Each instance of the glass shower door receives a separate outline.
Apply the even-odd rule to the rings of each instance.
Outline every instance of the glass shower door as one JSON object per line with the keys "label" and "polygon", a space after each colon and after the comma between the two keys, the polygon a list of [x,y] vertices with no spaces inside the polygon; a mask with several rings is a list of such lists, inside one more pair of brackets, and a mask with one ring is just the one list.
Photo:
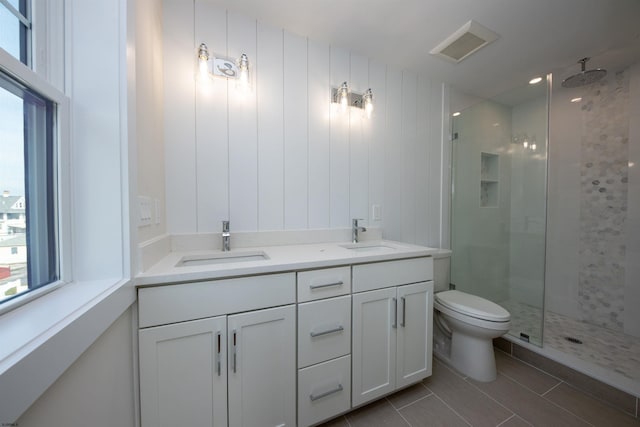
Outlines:
{"label": "glass shower door", "polygon": [[512,327],[509,334],[538,345],[542,345],[545,256],[548,102],[548,91],[544,81],[537,85],[528,85],[514,89],[495,98],[483,101],[463,110],[460,115],[452,118],[452,203],[451,240],[453,253],[451,263],[451,280],[458,290],[486,298],[505,307],[512,314]]}

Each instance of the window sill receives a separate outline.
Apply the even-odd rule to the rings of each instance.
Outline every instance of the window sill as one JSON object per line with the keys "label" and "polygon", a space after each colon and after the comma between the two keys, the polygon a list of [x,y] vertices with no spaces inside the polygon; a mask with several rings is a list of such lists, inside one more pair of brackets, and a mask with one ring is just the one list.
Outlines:
{"label": "window sill", "polygon": [[35,401],[123,312],[135,302],[136,295],[135,288],[131,280],[105,279],[85,282],[74,282],[63,286],[37,299],[0,316],[0,406],[1,422],[6,423],[13,422]]}

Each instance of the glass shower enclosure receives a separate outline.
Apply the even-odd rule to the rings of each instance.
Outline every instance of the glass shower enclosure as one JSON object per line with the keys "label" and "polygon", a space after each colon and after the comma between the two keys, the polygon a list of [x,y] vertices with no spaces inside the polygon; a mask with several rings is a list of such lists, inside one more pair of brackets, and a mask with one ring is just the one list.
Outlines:
{"label": "glass shower enclosure", "polygon": [[510,335],[537,345],[542,346],[545,261],[548,115],[550,75],[535,85],[527,84],[490,99],[475,103],[452,118],[452,170],[451,243],[453,252],[451,262],[451,282],[459,290],[494,301],[510,311],[512,320]]}

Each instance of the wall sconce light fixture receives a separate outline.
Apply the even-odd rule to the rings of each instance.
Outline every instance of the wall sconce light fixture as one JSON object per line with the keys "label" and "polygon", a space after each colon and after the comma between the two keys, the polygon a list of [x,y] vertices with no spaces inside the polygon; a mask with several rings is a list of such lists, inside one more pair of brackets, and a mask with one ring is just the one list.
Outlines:
{"label": "wall sconce light fixture", "polygon": [[364,94],[359,94],[354,92],[350,92],[347,82],[343,82],[340,87],[332,89],[332,102],[335,103],[340,104],[342,111],[346,111],[348,106],[359,108],[364,110],[368,118],[370,118],[374,108],[373,99],[373,94],[371,88],[367,89]]}
{"label": "wall sconce light fixture", "polygon": [[332,102],[340,104],[342,111],[346,111],[349,104],[349,100],[350,94],[347,82],[346,81],[341,84],[340,88],[333,88],[332,93]]}
{"label": "wall sconce light fixture", "polygon": [[374,108],[373,101],[373,96],[371,88],[367,89],[367,90],[363,96],[363,101],[365,113],[369,119],[371,117]]}
{"label": "wall sconce light fixture", "polygon": [[[200,75],[204,77],[211,75],[228,79],[237,79],[239,87],[248,88],[249,84],[249,61],[247,55],[243,53],[237,61],[231,58],[217,57],[211,55],[206,44],[201,42],[198,51],[198,66]],[[212,72],[209,71],[209,60],[212,59]]]}
{"label": "wall sconce light fixture", "polygon": [[238,61],[238,68],[239,72],[238,73],[237,84],[240,88],[244,90],[249,87],[249,63],[247,55],[243,53],[240,57]]}
{"label": "wall sconce light fixture", "polygon": [[205,43],[201,43],[199,47],[198,54],[198,64],[199,72],[201,77],[206,77],[209,73],[208,64],[209,56],[209,52]]}

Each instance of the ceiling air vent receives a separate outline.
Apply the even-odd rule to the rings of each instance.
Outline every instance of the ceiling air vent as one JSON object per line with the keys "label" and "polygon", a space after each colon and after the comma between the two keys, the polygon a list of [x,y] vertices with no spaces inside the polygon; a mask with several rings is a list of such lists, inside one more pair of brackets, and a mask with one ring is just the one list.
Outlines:
{"label": "ceiling air vent", "polygon": [[499,36],[494,32],[472,20],[465,24],[431,51],[430,53],[446,60],[457,63],[481,48],[496,40]]}

